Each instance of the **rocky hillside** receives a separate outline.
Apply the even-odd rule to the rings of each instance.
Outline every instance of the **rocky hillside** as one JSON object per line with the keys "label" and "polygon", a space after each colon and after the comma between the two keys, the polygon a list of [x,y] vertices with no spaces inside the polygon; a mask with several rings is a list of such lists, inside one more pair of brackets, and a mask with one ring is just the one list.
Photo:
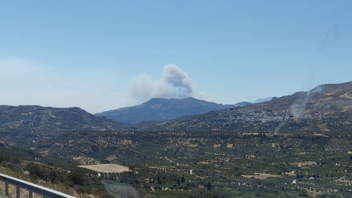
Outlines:
{"label": "rocky hillside", "polygon": [[[272,132],[287,131],[317,131],[352,130],[352,82],[338,84],[328,84],[319,86],[307,92],[298,92],[291,95],[273,99],[266,102],[243,107],[210,112],[205,114],[181,118],[169,121],[158,123],[154,125],[154,129],[171,130],[224,130],[247,131]],[[140,127],[151,128],[153,125],[146,123]]]}
{"label": "rocky hillside", "polygon": [[0,133],[7,133],[20,132],[33,135],[46,134],[50,136],[50,134],[55,135],[60,132],[65,132],[77,130],[97,130],[101,131],[108,130],[122,130],[126,129],[131,130],[135,128],[130,125],[116,122],[103,117],[95,116],[77,107],[71,108],[58,108],[35,106],[0,106]]}
{"label": "rocky hillside", "polygon": [[95,114],[95,115],[99,116],[103,116],[114,120],[126,123],[138,123],[144,121],[148,121],[153,120],[162,121],[169,120],[177,118],[184,116],[192,115],[201,114],[214,110],[219,110],[238,107],[245,106],[252,103],[247,102],[243,102],[232,105],[223,105],[195,99],[190,97],[191,98],[179,99],[164,99],[158,98],[152,99],[140,105],[129,107],[127,107]]}

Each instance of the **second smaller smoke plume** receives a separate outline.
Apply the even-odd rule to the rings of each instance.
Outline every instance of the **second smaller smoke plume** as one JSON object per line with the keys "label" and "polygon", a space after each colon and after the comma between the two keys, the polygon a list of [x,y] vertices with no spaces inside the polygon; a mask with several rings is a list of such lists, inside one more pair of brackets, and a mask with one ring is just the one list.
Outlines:
{"label": "second smaller smoke plume", "polygon": [[294,118],[300,118],[303,114],[306,107],[306,105],[311,96],[322,91],[324,88],[324,86],[319,86],[307,92],[306,93],[304,96],[297,98],[291,106],[291,110],[290,111]]}
{"label": "second smaller smoke plume", "polygon": [[123,184],[111,181],[103,181],[106,191],[115,198],[138,198],[140,197],[136,190],[131,186],[126,184]]}

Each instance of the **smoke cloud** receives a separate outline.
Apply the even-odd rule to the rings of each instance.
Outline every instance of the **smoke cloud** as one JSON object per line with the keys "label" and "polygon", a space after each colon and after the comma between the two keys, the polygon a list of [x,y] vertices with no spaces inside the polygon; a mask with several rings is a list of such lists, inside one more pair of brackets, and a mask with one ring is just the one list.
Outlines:
{"label": "smoke cloud", "polygon": [[[324,88],[323,84],[307,92],[306,93],[306,94],[296,99],[290,108],[290,112],[293,116],[296,120],[296,118],[300,118],[304,113],[304,111],[306,107],[306,105],[311,96],[312,96],[317,93],[321,92]],[[277,134],[280,130],[281,128],[285,126],[285,121],[287,118],[285,117],[283,122],[282,122],[275,128],[274,133],[275,134]]]}
{"label": "smoke cloud", "polygon": [[154,81],[152,78],[145,74],[140,75],[132,79],[130,83],[128,91],[130,96],[136,98],[142,99],[161,98],[169,99],[170,98],[177,98],[179,99],[189,97],[205,98],[200,94],[196,94],[190,78],[188,77],[187,73],[182,70],[177,66],[172,64],[164,67],[162,73],[162,77],[158,80]]}
{"label": "smoke cloud", "polygon": [[282,122],[275,128],[274,133],[275,134],[277,134],[280,130],[285,124],[285,122]]}
{"label": "smoke cloud", "polygon": [[122,184],[115,182],[107,180],[108,181],[103,181],[106,191],[115,198],[140,198],[140,197],[136,190],[131,186],[126,184]]}
{"label": "smoke cloud", "polygon": [[304,96],[298,98],[291,106],[291,113],[294,117],[295,118],[300,118],[303,114],[306,107],[307,102],[310,98],[313,95],[320,92],[324,89],[324,86],[319,86],[307,92],[306,93]]}

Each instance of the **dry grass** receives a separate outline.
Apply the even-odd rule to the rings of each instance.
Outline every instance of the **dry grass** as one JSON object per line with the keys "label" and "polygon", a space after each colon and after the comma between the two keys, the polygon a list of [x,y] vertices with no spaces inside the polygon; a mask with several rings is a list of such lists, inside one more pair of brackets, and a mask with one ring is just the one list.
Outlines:
{"label": "dry grass", "polygon": [[[10,184],[9,185],[8,187],[9,197],[16,197],[16,187]],[[26,190],[20,188],[20,196],[21,198],[25,198],[29,197],[29,192]],[[3,195],[1,196],[6,197],[5,194],[5,184],[4,182],[0,182],[0,195]],[[34,193],[33,194],[33,198],[41,198],[43,197]]]}
{"label": "dry grass", "polygon": [[[46,182],[42,180],[31,181],[28,177],[24,175],[6,168],[0,166],[0,173],[26,181],[45,187],[51,189],[67,194],[70,194],[77,197],[82,197],[82,195],[78,194],[74,191],[74,189],[67,187],[63,184],[53,184],[49,182]],[[9,185],[9,196],[12,197],[16,197],[16,187],[10,184]],[[25,198],[29,197],[29,194],[27,190],[23,189],[20,188],[20,196],[21,198]],[[5,183],[1,181],[0,182],[0,193],[4,198],[5,192]],[[43,196],[33,193],[33,197],[36,198],[42,198]]]}
{"label": "dry grass", "polygon": [[77,167],[79,167],[88,169],[101,173],[120,173],[128,171],[130,171],[129,168],[121,165],[115,164],[101,164],[97,165],[81,165]]}

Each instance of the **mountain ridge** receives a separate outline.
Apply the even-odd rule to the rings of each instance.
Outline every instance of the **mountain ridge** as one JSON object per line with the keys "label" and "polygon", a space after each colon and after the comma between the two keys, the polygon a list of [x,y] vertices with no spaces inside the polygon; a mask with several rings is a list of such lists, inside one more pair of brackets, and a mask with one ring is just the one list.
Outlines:
{"label": "mountain ridge", "polygon": [[103,112],[94,114],[98,116],[103,116],[111,119],[125,123],[137,124],[137,123],[145,121],[164,121],[174,119],[180,117],[205,113],[213,110],[217,110],[229,108],[232,108],[249,105],[252,103],[246,102],[241,102],[234,105],[224,105],[206,101],[200,100],[190,97],[182,99],[170,99],[154,98],[142,104],[130,107],[126,107],[108,111]]}
{"label": "mountain ridge", "polygon": [[146,129],[163,130],[223,130],[244,131],[271,132],[277,132],[281,130],[286,131],[305,131],[309,130],[316,131],[347,130],[352,129],[352,93],[352,82],[336,84],[327,84],[321,85],[307,92],[297,92],[293,94],[277,98],[275,97],[269,101],[242,107],[222,110],[209,112],[201,115],[183,117],[168,121],[153,124],[149,123],[141,123],[139,127]]}
{"label": "mountain ridge", "polygon": [[0,105],[0,132],[19,132],[38,135],[41,134],[54,134],[62,132],[67,132],[75,130],[116,130],[135,129],[131,125],[120,123],[104,118],[95,116],[78,107],[63,108],[45,107],[34,105],[22,105],[18,106]]}
{"label": "mountain ridge", "polygon": [[[30,105],[13,106],[5,105],[0,105],[0,135],[16,132],[34,136],[39,136],[45,134],[49,136],[55,136],[60,133],[64,133],[76,130],[92,130],[99,131],[116,130],[120,131],[137,130],[211,130],[254,131],[267,132],[290,131],[317,131],[352,130],[352,82],[345,82],[347,83],[321,85],[313,89],[306,92],[297,92],[290,95],[279,97],[274,97],[272,100],[261,103],[239,107],[220,110],[215,110],[199,115],[189,115],[179,118],[163,121],[145,121],[135,125],[122,123],[105,118],[93,115],[78,107],[64,108],[45,107]],[[165,99],[154,99],[148,104],[156,109],[164,108],[159,101],[168,101]],[[198,101],[195,99],[189,98],[185,101]],[[209,104],[207,101],[203,104]]]}

